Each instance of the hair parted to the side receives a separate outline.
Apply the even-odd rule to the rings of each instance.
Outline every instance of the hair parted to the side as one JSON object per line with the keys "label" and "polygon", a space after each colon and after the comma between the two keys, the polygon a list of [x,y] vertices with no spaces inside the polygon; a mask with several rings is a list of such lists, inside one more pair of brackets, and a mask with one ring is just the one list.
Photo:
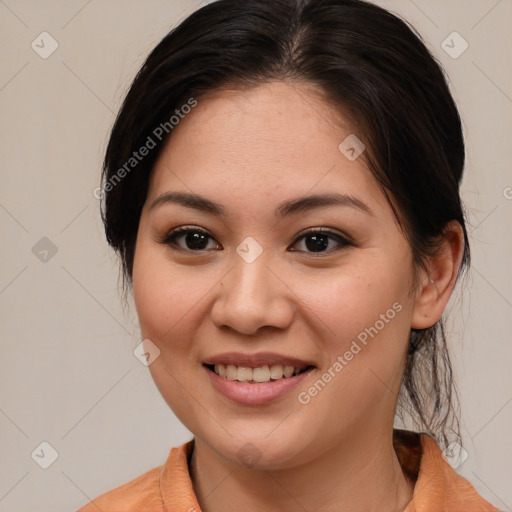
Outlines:
{"label": "hair parted to the side", "polygon": [[[368,167],[380,184],[411,246],[416,268],[421,268],[428,256],[434,254],[447,223],[456,219],[463,228],[465,245],[460,273],[469,265],[470,255],[463,208],[459,193],[465,154],[461,122],[442,69],[410,26],[395,15],[373,4],[357,0],[218,0],[196,11],[165,37],[149,55],[132,83],[113,127],[104,160],[103,184],[107,183],[147,140],[157,127],[193,98],[197,101],[208,93],[227,86],[252,87],[275,79],[311,84],[352,120],[357,120],[358,137],[365,143]],[[460,441],[457,397],[442,319],[430,328],[412,331],[402,383],[399,410],[410,414],[419,428],[434,436],[445,447],[452,435]],[[108,242],[120,254],[125,292],[130,287],[138,223],[147,194],[150,174],[161,149],[173,131],[169,131],[137,165],[103,195],[102,216]]]}

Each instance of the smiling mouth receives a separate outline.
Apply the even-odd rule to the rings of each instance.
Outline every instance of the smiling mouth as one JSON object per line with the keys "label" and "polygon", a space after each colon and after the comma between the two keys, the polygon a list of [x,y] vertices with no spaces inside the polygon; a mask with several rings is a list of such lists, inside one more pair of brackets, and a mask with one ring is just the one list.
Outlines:
{"label": "smiling mouth", "polygon": [[231,381],[237,381],[252,384],[266,383],[279,380],[288,379],[299,375],[314,368],[314,366],[310,365],[303,367],[299,367],[279,365],[265,365],[254,368],[225,364],[204,364],[205,367],[217,375]]}

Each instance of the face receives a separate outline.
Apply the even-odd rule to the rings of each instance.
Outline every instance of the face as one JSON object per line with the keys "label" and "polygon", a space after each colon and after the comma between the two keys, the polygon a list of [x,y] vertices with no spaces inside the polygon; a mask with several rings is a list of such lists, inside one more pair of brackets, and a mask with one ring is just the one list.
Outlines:
{"label": "face", "polygon": [[351,134],[364,138],[334,107],[305,85],[272,82],[246,91],[224,90],[208,95],[175,127],[154,168],[139,225],[133,269],[133,294],[144,340],[161,352],[149,367],[160,393],[180,420],[203,443],[224,458],[238,464],[251,455],[267,468],[291,467],[343,444],[355,446],[374,433],[391,430],[414,308],[412,252],[381,190],[366,166],[363,153],[358,159],[344,140]]}

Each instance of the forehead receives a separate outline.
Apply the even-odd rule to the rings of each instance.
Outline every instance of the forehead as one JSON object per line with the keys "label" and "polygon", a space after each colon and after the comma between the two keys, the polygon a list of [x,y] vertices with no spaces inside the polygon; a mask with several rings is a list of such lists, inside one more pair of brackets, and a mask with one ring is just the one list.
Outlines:
{"label": "forehead", "polygon": [[152,172],[149,195],[152,197],[170,188],[189,189],[194,192],[204,194],[215,192],[229,200],[237,193],[248,195],[256,191],[270,199],[274,193],[294,195],[331,191],[333,187],[344,193],[379,195],[379,189],[375,180],[367,168],[364,151],[359,158],[352,160],[339,148],[348,138],[356,136],[355,129],[344,115],[311,86],[285,82],[270,82],[251,89],[223,89],[199,98],[197,106],[174,128]]}

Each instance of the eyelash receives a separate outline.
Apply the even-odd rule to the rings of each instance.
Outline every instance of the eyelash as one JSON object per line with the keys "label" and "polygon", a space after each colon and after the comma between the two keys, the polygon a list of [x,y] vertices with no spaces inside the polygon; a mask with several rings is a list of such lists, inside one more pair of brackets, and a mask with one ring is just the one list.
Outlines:
{"label": "eyelash", "polygon": [[[325,228],[310,228],[298,235],[291,245],[296,245],[299,241],[311,234],[321,234],[326,235],[331,239],[335,240],[339,245],[337,248],[319,252],[309,251],[292,250],[292,252],[304,252],[312,255],[319,256],[327,254],[329,255],[338,250],[345,247],[354,246],[353,242],[346,237],[338,233],[329,230]],[[177,250],[193,253],[202,253],[213,249],[202,249],[198,250],[186,249],[179,247],[176,243],[176,239],[181,236],[191,233],[199,233],[208,237],[213,240],[215,239],[206,231],[200,228],[192,226],[183,226],[175,229],[170,232],[162,238],[157,240],[161,244],[167,245]]]}

